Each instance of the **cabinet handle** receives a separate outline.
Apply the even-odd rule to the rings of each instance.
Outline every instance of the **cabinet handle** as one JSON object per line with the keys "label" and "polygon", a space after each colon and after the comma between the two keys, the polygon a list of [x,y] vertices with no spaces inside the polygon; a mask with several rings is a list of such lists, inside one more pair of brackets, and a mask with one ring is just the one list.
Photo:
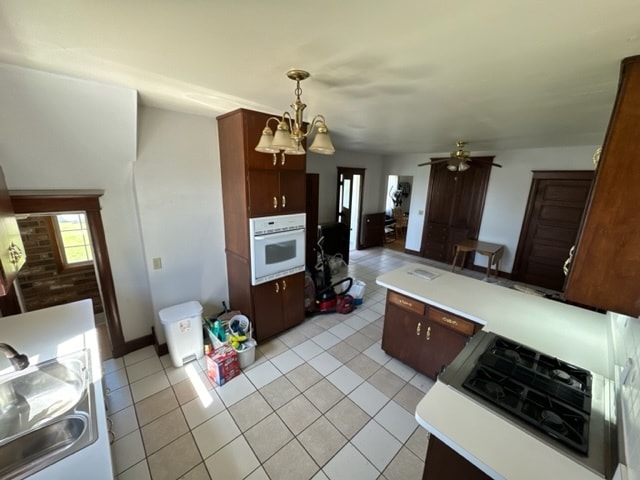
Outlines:
{"label": "cabinet handle", "polygon": [[420,321],[417,325],[416,331],[416,335],[419,336],[421,331],[421,323]]}
{"label": "cabinet handle", "polygon": [[573,245],[570,250],[569,252],[569,256],[565,261],[563,265],[563,272],[565,276],[567,276],[569,272],[569,267],[572,261],[572,258],[575,251],[575,245]]}
{"label": "cabinet handle", "polygon": [[285,291],[287,287],[286,280],[282,280],[282,290]]}
{"label": "cabinet handle", "polygon": [[9,252],[10,262],[15,266],[18,264],[23,254],[23,253],[19,246],[12,242],[8,248]]}
{"label": "cabinet handle", "polygon": [[402,305],[410,307],[414,306],[412,304],[412,303],[402,299],[399,299],[399,303]]}
{"label": "cabinet handle", "polygon": [[273,199],[273,208],[276,209],[278,208],[278,201],[276,196],[274,196]]}
{"label": "cabinet handle", "polygon": [[426,336],[426,340],[429,341],[431,337],[431,327],[430,325],[427,329]]}
{"label": "cabinet handle", "polygon": [[273,153],[273,166],[276,166],[277,164],[277,154],[275,153]]}
{"label": "cabinet handle", "polygon": [[286,206],[286,196],[284,195],[282,195],[282,208],[285,208]]}
{"label": "cabinet handle", "polygon": [[278,293],[279,293],[280,289],[279,283],[277,282],[275,282],[275,292]]}
{"label": "cabinet handle", "polygon": [[447,317],[442,317],[442,319],[445,323],[456,326],[458,325],[458,322]]}

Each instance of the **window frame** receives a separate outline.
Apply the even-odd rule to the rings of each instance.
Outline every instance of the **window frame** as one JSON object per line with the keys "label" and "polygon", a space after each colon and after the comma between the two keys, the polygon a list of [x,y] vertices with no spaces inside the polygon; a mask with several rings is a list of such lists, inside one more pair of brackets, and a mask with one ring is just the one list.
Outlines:
{"label": "window frame", "polygon": [[[55,259],[59,272],[67,272],[85,269],[89,267],[93,268],[95,258],[86,261],[70,263],[67,262],[64,243],[57,219],[58,215],[69,215],[74,214],[85,215],[86,232],[90,235],[89,228],[85,212],[65,212],[58,214],[54,213],[48,217],[50,233],[51,233],[50,237],[54,240],[55,245],[53,249]],[[90,238],[87,244],[91,249],[93,258],[94,257],[93,246]]]}

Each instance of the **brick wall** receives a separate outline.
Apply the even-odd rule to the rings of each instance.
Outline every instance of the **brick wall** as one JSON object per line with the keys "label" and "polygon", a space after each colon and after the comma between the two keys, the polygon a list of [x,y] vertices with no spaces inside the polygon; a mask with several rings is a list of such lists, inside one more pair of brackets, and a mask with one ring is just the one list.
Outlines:
{"label": "brick wall", "polygon": [[56,259],[55,251],[56,245],[49,226],[49,217],[43,216],[31,216],[18,222],[27,257],[26,263],[18,275],[18,280],[27,311],[31,311],[57,305],[64,304],[88,298],[92,298],[95,314],[103,312],[100,293],[93,265],[74,269],[70,272],[60,271]]}

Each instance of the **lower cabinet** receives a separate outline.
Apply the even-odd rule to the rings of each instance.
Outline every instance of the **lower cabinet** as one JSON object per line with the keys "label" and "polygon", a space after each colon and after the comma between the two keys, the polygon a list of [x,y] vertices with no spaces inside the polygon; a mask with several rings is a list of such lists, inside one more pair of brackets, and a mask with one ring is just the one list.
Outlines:
{"label": "lower cabinet", "polygon": [[393,291],[389,290],[387,294],[387,301],[383,331],[382,348],[386,353],[430,377],[435,379],[443,370],[458,354],[472,335],[481,328],[479,324]]}
{"label": "lower cabinet", "polygon": [[268,338],[300,323],[304,320],[304,273],[302,272],[252,287],[253,299],[254,323],[258,340]]}
{"label": "lower cabinet", "polygon": [[429,440],[422,480],[447,480],[454,479],[477,480],[490,480],[491,477],[489,477],[468,461],[446,445],[433,435],[430,435]]}

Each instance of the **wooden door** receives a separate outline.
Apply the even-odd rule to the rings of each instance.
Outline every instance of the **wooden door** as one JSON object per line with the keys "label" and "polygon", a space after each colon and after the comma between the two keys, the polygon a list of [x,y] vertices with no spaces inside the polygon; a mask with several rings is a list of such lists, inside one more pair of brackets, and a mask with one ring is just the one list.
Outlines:
{"label": "wooden door", "polygon": [[528,202],[512,273],[512,278],[518,281],[562,292],[565,279],[563,265],[569,254],[569,250],[575,243],[580,224],[594,176],[594,171],[534,171]]}
{"label": "wooden door", "polygon": [[[355,248],[362,248],[359,239],[359,235],[361,227],[359,219],[362,217],[362,199],[364,184],[364,169],[356,168],[337,167],[336,210],[336,221],[347,226],[350,236],[350,240],[355,234],[356,243]],[[348,241],[350,246],[352,241]]]}
{"label": "wooden door", "polygon": [[419,366],[418,370],[431,378],[435,379],[444,369],[460,352],[464,347],[468,338],[467,336],[463,335],[432,321],[428,321],[424,323],[423,343],[420,350]]}
{"label": "wooden door", "polygon": [[[447,162],[431,166],[427,204],[426,209],[427,213],[421,248],[421,256],[446,263],[452,262],[454,251],[454,244],[461,240],[468,239],[477,240],[481,222],[484,204],[493,157],[472,157],[472,162],[469,169],[463,172],[452,172],[447,169]],[[466,267],[473,265],[473,256],[469,256]]]}

